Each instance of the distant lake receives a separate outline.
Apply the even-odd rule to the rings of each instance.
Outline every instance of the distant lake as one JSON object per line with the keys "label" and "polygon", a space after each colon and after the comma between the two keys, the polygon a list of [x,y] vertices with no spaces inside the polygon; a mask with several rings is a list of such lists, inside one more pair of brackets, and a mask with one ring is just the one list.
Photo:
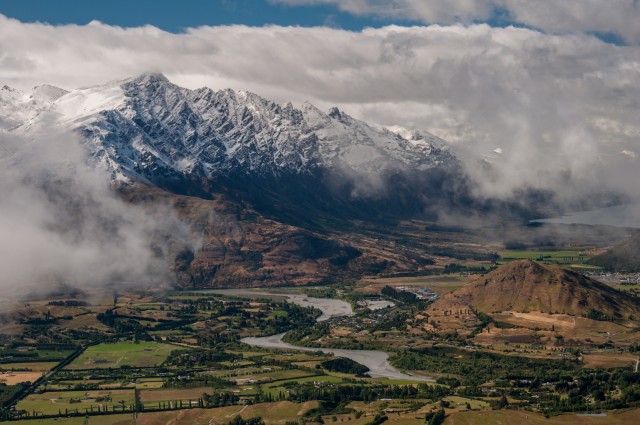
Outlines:
{"label": "distant lake", "polygon": [[563,216],[555,218],[531,220],[534,223],[567,224],[600,225],[631,228],[640,228],[640,204],[628,204],[581,212],[570,213]]}

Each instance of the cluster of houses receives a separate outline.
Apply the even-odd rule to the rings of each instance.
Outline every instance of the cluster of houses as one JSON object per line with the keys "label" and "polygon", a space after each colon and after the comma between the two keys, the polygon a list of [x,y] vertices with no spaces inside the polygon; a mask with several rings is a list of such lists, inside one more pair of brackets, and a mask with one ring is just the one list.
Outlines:
{"label": "cluster of houses", "polygon": [[427,288],[410,286],[399,286],[394,288],[397,289],[395,290],[412,293],[419,299],[422,300],[430,301],[432,302],[439,298],[439,295]]}

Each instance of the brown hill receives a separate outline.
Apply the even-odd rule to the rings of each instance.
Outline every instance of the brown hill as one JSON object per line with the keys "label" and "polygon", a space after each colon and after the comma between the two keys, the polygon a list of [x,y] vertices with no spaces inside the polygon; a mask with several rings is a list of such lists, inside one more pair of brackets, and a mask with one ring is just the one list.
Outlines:
{"label": "brown hill", "polygon": [[[424,252],[429,249],[429,243],[415,227],[394,224],[393,228],[402,239],[407,241],[406,246],[395,243],[396,236],[382,239],[374,228],[358,233],[353,227],[339,231],[325,231],[322,227],[307,229],[264,215],[230,195],[218,194],[212,199],[178,195],[149,186],[138,185],[121,190],[121,195],[127,202],[150,209],[160,206],[171,205],[180,219],[189,226],[194,239],[201,242],[195,249],[172,249],[169,258],[176,259],[171,263],[176,286],[181,288],[216,287],[294,286],[357,279],[363,276],[381,273],[405,273],[423,269],[432,264]],[[157,240],[158,245],[172,246],[172,240]],[[379,225],[380,232],[387,233],[387,228]]]}
{"label": "brown hill", "polygon": [[476,312],[490,314],[506,311],[525,313],[529,312],[556,313],[587,317],[594,319],[624,322],[640,319],[640,308],[635,298],[576,272],[556,266],[541,265],[530,260],[522,260],[506,264],[467,284],[463,287],[443,297],[430,306],[427,312],[431,317],[444,316],[475,316]]}

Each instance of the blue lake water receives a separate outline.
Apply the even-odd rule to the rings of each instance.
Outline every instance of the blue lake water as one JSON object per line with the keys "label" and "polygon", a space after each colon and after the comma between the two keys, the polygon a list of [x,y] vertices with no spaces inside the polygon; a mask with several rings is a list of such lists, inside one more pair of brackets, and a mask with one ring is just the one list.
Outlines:
{"label": "blue lake water", "polygon": [[561,217],[545,219],[532,220],[531,222],[558,224],[573,224],[596,225],[603,225],[619,227],[636,228],[640,228],[640,204],[628,204],[588,211],[571,213]]}

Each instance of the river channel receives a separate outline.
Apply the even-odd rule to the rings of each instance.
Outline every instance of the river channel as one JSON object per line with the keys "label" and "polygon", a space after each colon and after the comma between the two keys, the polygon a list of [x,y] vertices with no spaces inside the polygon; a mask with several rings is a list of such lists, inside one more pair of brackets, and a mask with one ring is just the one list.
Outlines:
{"label": "river channel", "polygon": [[[374,378],[383,378],[429,382],[434,380],[430,378],[406,374],[393,367],[389,362],[389,355],[383,351],[369,350],[358,350],[302,347],[283,342],[284,333],[265,337],[250,337],[242,339],[242,342],[252,346],[266,348],[303,351],[319,351],[332,354],[336,356],[348,358],[369,368],[368,375]],[[350,304],[341,300],[309,297],[299,293],[273,292],[239,289],[229,289],[227,290],[209,290],[205,292],[249,298],[280,298],[304,307],[315,307],[321,310],[323,314],[319,317],[318,321],[328,320],[332,317],[349,316],[354,314]]]}

